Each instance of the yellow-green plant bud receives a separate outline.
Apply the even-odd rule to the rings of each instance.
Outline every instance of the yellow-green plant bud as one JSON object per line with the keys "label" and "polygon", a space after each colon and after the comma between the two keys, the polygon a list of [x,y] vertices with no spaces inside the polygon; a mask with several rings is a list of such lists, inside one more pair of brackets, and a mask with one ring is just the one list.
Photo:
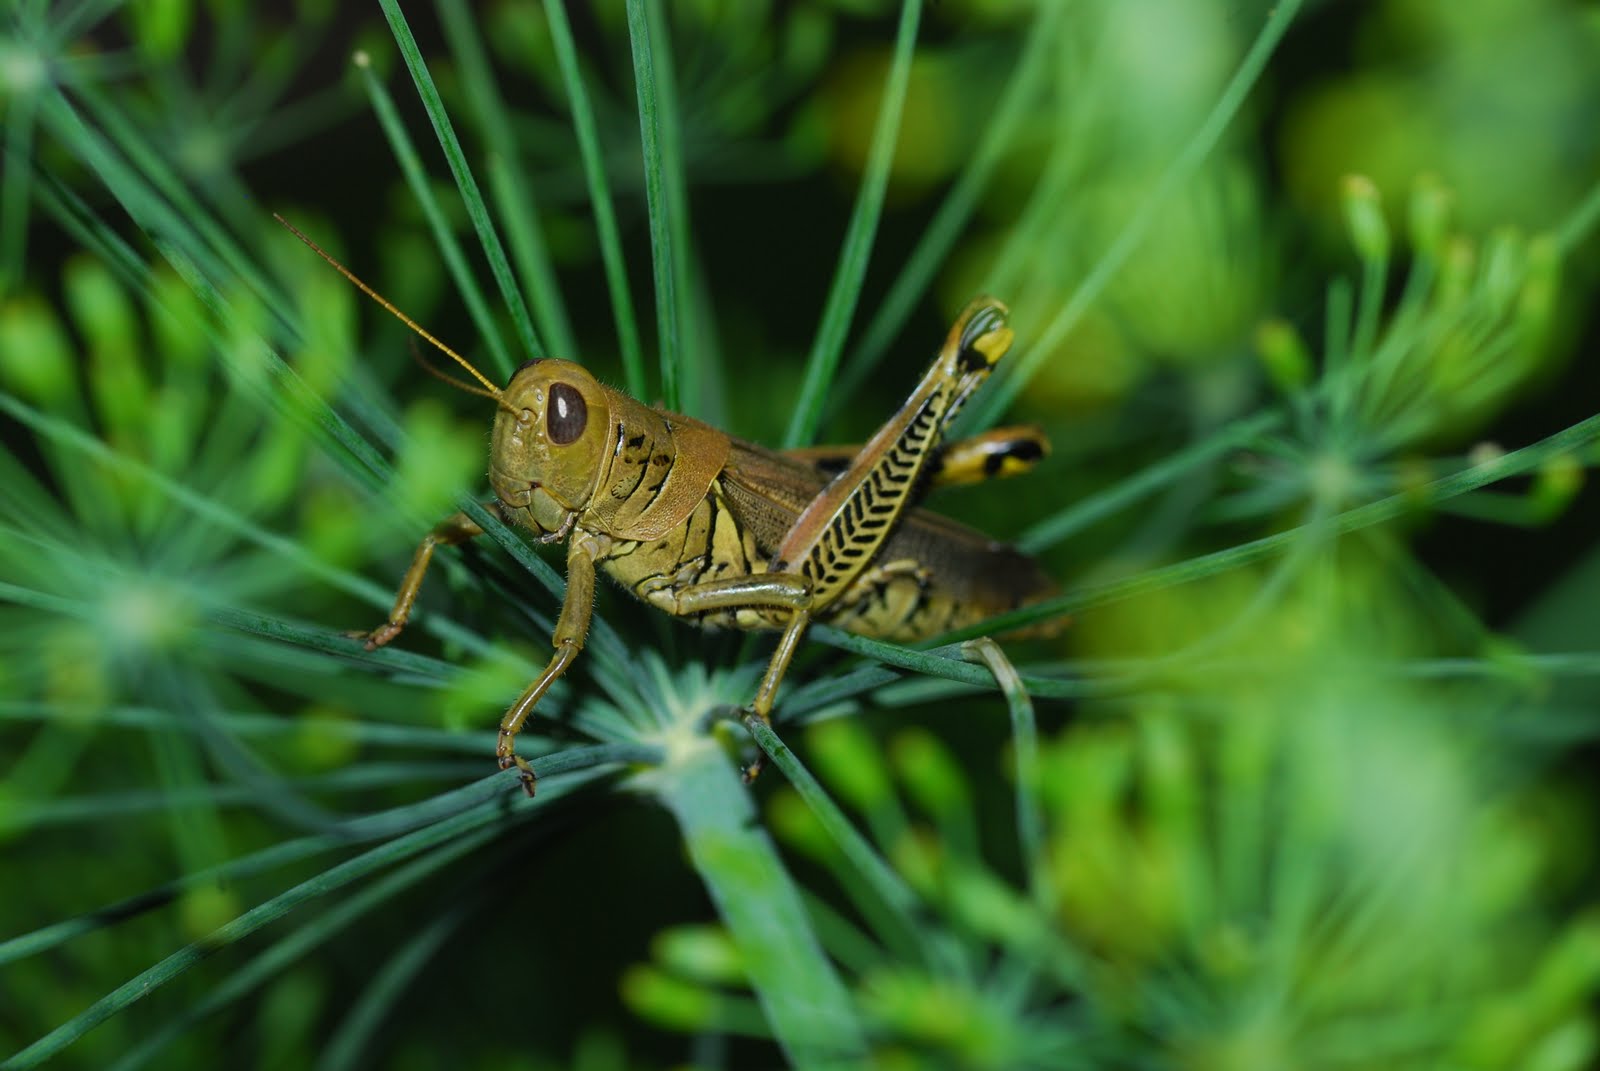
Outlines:
{"label": "yellow-green plant bud", "polygon": [[924,730],[905,730],[896,735],[890,747],[890,759],[908,794],[928,813],[941,817],[970,808],[972,804],[970,792],[959,765],[947,749],[930,733]]}
{"label": "yellow-green plant bud", "polygon": [[1313,370],[1312,360],[1305,342],[1292,324],[1283,319],[1272,319],[1261,323],[1256,332],[1256,350],[1269,377],[1276,387],[1285,394],[1299,393],[1311,381]]}
{"label": "yellow-green plant bud", "polygon": [[880,751],[865,730],[853,720],[837,719],[817,726],[808,734],[813,751],[814,762],[819,772],[842,798],[865,812],[886,804],[892,790]]}
{"label": "yellow-green plant bud", "polygon": [[1524,243],[1520,234],[1512,228],[1499,228],[1491,235],[1485,247],[1483,270],[1484,297],[1496,312],[1509,311],[1521,288],[1525,273]]}
{"label": "yellow-green plant bud", "polygon": [[702,925],[684,925],[670,928],[657,935],[652,941],[652,953],[656,961],[680,976],[713,985],[742,985],[748,982],[743,958],[728,932],[722,926]]}
{"label": "yellow-green plant bud", "polygon": [[636,965],[624,974],[620,986],[623,1001],[639,1016],[658,1025],[686,1031],[699,1031],[713,1023],[718,1002],[718,996],[699,985],[681,980],[650,965]]}
{"label": "yellow-green plant bud", "polygon": [[1521,289],[1518,295],[1515,312],[1519,330],[1530,336],[1542,335],[1551,322],[1559,292],[1562,269],[1561,251],[1555,239],[1548,235],[1539,235],[1528,242]]}
{"label": "yellow-green plant bud", "polygon": [[75,388],[74,361],[71,341],[47,304],[32,295],[0,304],[0,386],[26,400],[47,409],[58,409]]}
{"label": "yellow-green plant bud", "polygon": [[1390,254],[1391,240],[1388,224],[1384,217],[1380,194],[1375,184],[1364,175],[1346,175],[1341,184],[1341,198],[1346,220],[1355,249],[1363,261],[1373,262],[1387,260]]}
{"label": "yellow-green plant bud", "polygon": [[1563,453],[1550,458],[1537,470],[1529,495],[1530,504],[1536,516],[1543,522],[1553,521],[1564,511],[1582,488],[1585,478],[1585,468],[1573,454]]}
{"label": "yellow-green plant bud", "polygon": [[1418,176],[1413,186],[1408,214],[1409,236],[1413,249],[1418,255],[1436,259],[1442,255],[1449,236],[1450,217],[1453,204],[1453,194],[1436,175],[1429,173]]}
{"label": "yellow-green plant bud", "polygon": [[1444,255],[1441,261],[1438,288],[1438,306],[1442,311],[1459,305],[1471,289],[1477,261],[1477,251],[1475,246],[1468,238],[1457,236],[1447,242]]}

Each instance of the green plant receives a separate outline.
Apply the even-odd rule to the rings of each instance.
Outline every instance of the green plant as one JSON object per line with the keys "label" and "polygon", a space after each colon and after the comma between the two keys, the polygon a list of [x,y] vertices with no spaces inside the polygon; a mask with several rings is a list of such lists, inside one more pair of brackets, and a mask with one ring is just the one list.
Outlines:
{"label": "green plant", "polygon": [[[438,5],[438,44],[420,8],[381,3],[387,34],[361,29],[350,91],[287,94],[307,55],[346,50],[345,28],[317,3],[292,33],[217,0],[144,6],[17,4],[0,25],[7,135],[0,236],[9,289],[0,311],[0,405],[11,423],[0,482],[5,871],[0,1038],[9,1066],[211,1064],[224,1042],[258,1066],[605,1066],[684,1059],[671,1036],[627,1028],[599,992],[692,1039],[695,1066],[1128,1066],[1584,1066],[1596,1049],[1593,791],[1570,776],[1595,728],[1593,571],[1582,513],[1600,416],[1503,424],[1517,396],[1537,397],[1591,332],[1600,151],[1573,138],[1585,178],[1541,218],[1477,185],[1443,116],[1430,131],[1442,180],[1379,166],[1342,186],[1340,251],[1309,271],[1259,157],[1261,112],[1243,106],[1296,21],[1344,18],[1289,2],[1224,19],[1214,4],[873,5],[595,4]],[[709,716],[748,697],[766,648],[759,638],[702,634],[611,596],[583,659],[524,738],[542,780],[533,802],[490,767],[492,718],[539,667],[563,581],[539,550],[491,522],[492,549],[448,557],[399,649],[363,652],[340,631],[381,617],[416,536],[478,494],[484,410],[405,373],[402,334],[271,223],[240,160],[247,128],[299,139],[358,108],[363,93],[406,182],[392,212],[370,195],[365,220],[273,203],[334,248],[361,273],[500,378],[529,355],[582,355],[631,390],[775,443],[872,425],[931,347],[926,310],[987,288],[1014,304],[1019,352],[967,418],[984,426],[1012,407],[1049,424],[1059,452],[1022,493],[987,486],[941,505],[1044,556],[1067,582],[1062,597],[983,628],[984,634],[1073,613],[1064,647],[1006,641],[1019,670],[968,635],[917,650],[817,629],[760,744],[777,768],[751,791],[734,774],[743,736]],[[1430,100],[1452,99],[1488,31],[1553,50],[1526,121],[1558,121],[1600,90],[1552,41],[1594,40],[1593,18],[1558,2],[1448,18],[1396,1],[1370,26],[1438,43]],[[829,161],[851,178],[850,206],[796,226],[749,191]],[[1538,568],[1514,582],[1429,544],[1468,538],[1499,521]],[[785,278],[768,236],[824,231],[817,278]],[[671,815],[614,828],[607,801],[638,797]],[[1518,225],[1478,239],[1451,222],[1458,187],[1469,219]],[[820,310],[774,339],[762,317],[799,305]],[[416,92],[393,93],[385,73],[397,54]],[[422,115],[455,186],[438,186]],[[471,324],[451,323],[447,277]],[[210,77],[186,76],[209,41]]]}

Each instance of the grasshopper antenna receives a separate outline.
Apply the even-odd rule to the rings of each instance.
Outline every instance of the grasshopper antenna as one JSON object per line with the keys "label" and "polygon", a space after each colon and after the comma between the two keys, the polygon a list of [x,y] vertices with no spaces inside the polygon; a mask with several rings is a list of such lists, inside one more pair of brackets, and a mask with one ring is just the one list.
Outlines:
{"label": "grasshopper antenna", "polygon": [[504,405],[501,391],[469,362],[449,346],[442,342],[385,298],[324,250],[314,241],[275,211],[272,216],[276,220],[353,284],[418,335],[466,369],[485,389],[480,391],[440,373],[424,364],[428,371],[472,393],[485,395]]}
{"label": "grasshopper antenna", "polygon": [[408,339],[408,348],[414,362],[426,373],[461,391],[499,401],[498,397],[479,387],[474,386],[431,365],[416,344],[415,339]]}

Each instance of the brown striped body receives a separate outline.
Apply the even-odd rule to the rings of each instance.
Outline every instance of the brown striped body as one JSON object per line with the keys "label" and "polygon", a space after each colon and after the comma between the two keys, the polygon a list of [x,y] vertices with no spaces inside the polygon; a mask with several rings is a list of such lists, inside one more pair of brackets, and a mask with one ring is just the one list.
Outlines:
{"label": "brown striped body", "polygon": [[[1032,559],[934,513],[919,509],[908,514],[871,567],[815,616],[817,620],[860,635],[907,643],[966,626],[1049,595],[1055,588]],[[746,497],[750,492],[721,476],[681,526],[649,543],[616,543],[598,565],[627,591],[668,613],[674,610],[675,593],[693,583],[766,573],[777,542],[757,535],[765,508]],[[788,615],[765,606],[703,613],[698,622],[715,628],[780,629]]]}
{"label": "brown striped body", "polygon": [[[667,612],[679,613],[677,594],[696,585],[766,574],[779,562],[795,561],[814,595],[812,618],[861,635],[903,642],[921,640],[1054,594],[1055,586],[1031,558],[941,516],[911,506],[938,454],[929,444],[988,368],[980,354],[951,349],[950,369],[907,402],[904,419],[857,453],[878,465],[862,480],[847,470],[830,477],[812,464],[727,435],[691,418],[651,408],[597,381],[579,366],[560,360],[532,361],[514,376],[495,426],[491,481],[507,517],[554,537],[576,529],[601,538],[595,564],[635,596]],[[713,609],[693,616],[704,625],[751,629],[782,628],[792,615],[784,607],[757,606]],[[563,390],[581,399],[582,425],[572,442],[552,442],[552,420],[541,419]]]}
{"label": "brown striped body", "polygon": [[[874,563],[817,613],[816,619],[853,633],[907,643],[968,625],[1052,594],[1056,587],[1031,558],[928,510],[911,509],[893,526]],[[804,507],[829,481],[812,466],[733,438],[728,464],[684,522],[654,541],[618,541],[598,563],[601,569],[638,598],[671,613],[674,592],[701,582],[766,573],[781,542]],[[784,627],[786,614],[766,607],[707,612],[699,620],[707,626],[759,629]]]}

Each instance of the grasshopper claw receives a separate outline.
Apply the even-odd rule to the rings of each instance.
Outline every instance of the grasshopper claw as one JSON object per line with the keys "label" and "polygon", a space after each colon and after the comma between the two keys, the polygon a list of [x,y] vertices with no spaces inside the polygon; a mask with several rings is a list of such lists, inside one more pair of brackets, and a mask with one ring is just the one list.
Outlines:
{"label": "grasshopper claw", "polygon": [[754,758],[740,766],[740,772],[743,783],[750,784],[757,778],[764,767],[765,755],[754,742],[753,722],[757,720],[766,721],[762,716],[751,708],[729,704],[715,707],[708,711],[702,721],[702,727],[708,731],[719,722],[736,722],[743,726],[752,736],[751,744],[756,748]]}
{"label": "grasshopper claw", "polygon": [[386,645],[402,631],[403,625],[388,622],[374,630],[349,630],[342,633],[345,637],[354,640],[361,641],[365,650],[372,651]]}
{"label": "grasshopper claw", "polygon": [[537,775],[528,762],[521,757],[512,753],[498,757],[498,764],[501,770],[507,770],[514,766],[518,769],[522,787],[528,797],[533,799],[536,795],[536,789]]}
{"label": "grasshopper claw", "polygon": [[[752,784],[764,769],[766,754],[757,744],[754,757],[740,769],[743,784]],[[738,714],[741,722],[750,733],[753,741],[755,736],[755,722],[770,724],[769,719],[748,708],[740,708]]]}
{"label": "grasshopper claw", "polygon": [[376,630],[344,630],[339,634],[348,639],[360,642],[366,651],[374,651],[379,644],[375,643],[373,638]]}

